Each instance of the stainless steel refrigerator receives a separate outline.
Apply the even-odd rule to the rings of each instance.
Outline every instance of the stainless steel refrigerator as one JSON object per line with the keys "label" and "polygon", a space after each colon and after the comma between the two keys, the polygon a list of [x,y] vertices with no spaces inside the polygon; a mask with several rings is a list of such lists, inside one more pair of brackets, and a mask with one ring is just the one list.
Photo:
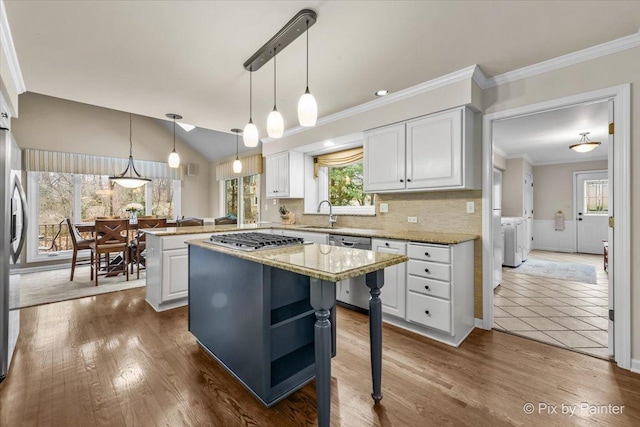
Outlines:
{"label": "stainless steel refrigerator", "polygon": [[26,237],[27,219],[27,209],[25,193],[21,184],[21,151],[8,129],[0,127],[0,207],[2,214],[2,223],[0,230],[0,382],[5,378],[8,372],[19,332],[19,274],[10,274],[10,270],[19,262],[19,257]]}

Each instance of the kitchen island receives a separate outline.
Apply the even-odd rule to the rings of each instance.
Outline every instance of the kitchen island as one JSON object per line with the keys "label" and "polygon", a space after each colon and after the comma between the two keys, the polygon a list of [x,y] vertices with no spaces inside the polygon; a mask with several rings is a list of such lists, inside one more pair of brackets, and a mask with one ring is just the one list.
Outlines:
{"label": "kitchen island", "polygon": [[381,400],[382,318],[380,291],[384,282],[384,268],[408,261],[406,256],[316,244],[310,244],[274,249],[245,252],[214,245],[205,240],[189,240],[189,329],[196,337],[200,345],[268,407],[300,388],[315,376],[317,393],[318,425],[328,427],[330,420],[330,404],[331,356],[335,351],[335,322],[331,322],[336,293],[336,281],[365,275],[371,297],[369,304],[373,397],[375,404]]}

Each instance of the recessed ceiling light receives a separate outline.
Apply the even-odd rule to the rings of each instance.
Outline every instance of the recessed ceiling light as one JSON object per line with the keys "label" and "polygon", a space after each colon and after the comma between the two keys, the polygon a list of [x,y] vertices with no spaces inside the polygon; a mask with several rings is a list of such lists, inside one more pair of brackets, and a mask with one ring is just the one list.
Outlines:
{"label": "recessed ceiling light", "polygon": [[176,124],[180,126],[182,128],[187,132],[188,132],[194,129],[196,126],[188,124],[182,123],[177,122]]}
{"label": "recessed ceiling light", "polygon": [[379,90],[374,93],[376,97],[377,96],[379,97],[383,96],[386,96],[389,92],[388,90],[384,89],[380,90]]}
{"label": "recessed ceiling light", "polygon": [[326,147],[330,147],[335,145],[335,143],[331,141],[327,141],[322,144]]}

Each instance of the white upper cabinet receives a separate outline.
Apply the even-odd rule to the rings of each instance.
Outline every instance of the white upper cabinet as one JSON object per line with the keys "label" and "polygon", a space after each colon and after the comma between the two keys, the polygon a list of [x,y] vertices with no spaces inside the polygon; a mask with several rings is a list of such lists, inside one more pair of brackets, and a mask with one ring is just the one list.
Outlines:
{"label": "white upper cabinet", "polygon": [[365,132],[364,151],[365,192],[389,192],[470,189],[479,189],[481,184],[479,150],[474,150],[474,114],[465,107],[458,108]]}
{"label": "white upper cabinet", "polygon": [[299,152],[285,152],[272,155],[266,157],[266,198],[304,198],[304,177],[303,154]]}
{"label": "white upper cabinet", "polygon": [[404,189],[405,185],[404,181],[405,177],[405,124],[402,123],[366,132],[364,142],[364,187],[365,191],[384,191]]}

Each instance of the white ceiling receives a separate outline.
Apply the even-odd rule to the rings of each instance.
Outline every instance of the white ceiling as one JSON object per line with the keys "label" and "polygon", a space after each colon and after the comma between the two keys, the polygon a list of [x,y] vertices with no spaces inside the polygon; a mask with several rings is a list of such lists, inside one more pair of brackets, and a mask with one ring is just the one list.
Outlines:
{"label": "white ceiling", "polygon": [[[508,157],[525,157],[534,164],[541,164],[564,163],[602,159],[607,158],[608,145],[608,106],[607,101],[581,105],[495,122],[493,129],[494,146],[504,153]],[[591,132],[588,136],[590,140],[602,142],[600,146],[588,153],[577,153],[568,147],[578,142],[582,132]]]}
{"label": "white ceiling", "polygon": [[[186,123],[224,132],[233,127],[243,128],[248,119],[249,75],[241,65],[302,8],[312,8],[318,12],[318,21],[310,30],[310,90],[318,99],[320,117],[372,100],[374,91],[382,88],[397,91],[477,63],[489,77],[638,32],[640,25],[640,2],[514,1],[507,2],[387,1],[5,1],[11,31],[28,91],[162,119],[168,111],[180,113]],[[304,90],[305,41],[302,36],[278,55],[278,108],[284,115],[286,128],[297,127],[296,102]],[[267,116],[273,106],[273,70],[272,61],[254,74],[254,120],[264,136]]]}

